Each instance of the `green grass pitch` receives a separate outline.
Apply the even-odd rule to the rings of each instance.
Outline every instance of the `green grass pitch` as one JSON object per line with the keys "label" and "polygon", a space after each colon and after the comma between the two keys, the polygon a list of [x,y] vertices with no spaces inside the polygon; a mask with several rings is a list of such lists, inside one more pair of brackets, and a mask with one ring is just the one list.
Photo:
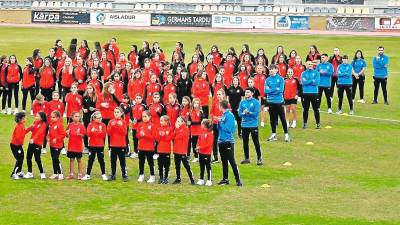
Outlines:
{"label": "green grass pitch", "polygon": [[[295,48],[304,60],[309,45],[316,44],[321,52],[332,53],[333,47],[339,47],[342,54],[349,54],[351,58],[357,49],[363,49],[368,64],[366,84],[366,104],[355,103],[355,116],[343,116],[322,114],[322,130],[314,130],[312,111],[310,115],[309,129],[291,129],[292,143],[284,144],[281,128],[278,128],[279,141],[271,144],[266,141],[270,131],[269,125],[261,130],[261,140],[265,163],[262,167],[255,166],[255,152],[251,146],[252,165],[239,166],[244,185],[241,189],[233,185],[221,187],[215,186],[207,188],[189,185],[186,175],[183,170],[183,186],[137,184],[138,160],[128,159],[129,183],[123,183],[119,175],[116,182],[105,182],[100,179],[98,163],[94,163],[93,180],[86,182],[75,181],[25,180],[14,181],[9,178],[14,162],[9,146],[10,137],[14,126],[13,117],[0,114],[0,224],[189,224],[294,224],[311,225],[322,224],[327,225],[400,224],[400,165],[399,161],[400,111],[400,63],[400,38],[387,37],[288,35],[239,33],[174,32],[119,30],[114,29],[26,28],[0,27],[0,54],[17,54],[19,62],[24,65],[24,58],[31,55],[33,48],[40,48],[44,57],[56,39],[62,39],[67,47],[71,38],[87,39],[92,49],[94,41],[105,42],[112,37],[117,37],[121,52],[128,52],[130,44],[141,46],[142,41],[159,41],[169,60],[176,41],[183,41],[188,60],[191,56],[196,43],[201,43],[206,54],[212,44],[217,44],[224,53],[231,45],[239,52],[243,43],[249,43],[253,53],[262,46],[270,58],[278,44],[284,45],[286,53]],[[371,60],[380,44],[386,47],[386,54],[390,56],[390,72],[388,89],[390,106],[383,105],[382,95],[378,105],[372,105],[372,71]],[[45,170],[49,176],[52,171],[50,153],[43,156]],[[213,180],[215,184],[221,177],[221,164],[213,165]],[[237,162],[243,158],[242,144],[238,139],[235,148]],[[376,120],[357,116],[391,119],[396,121]],[[197,164],[191,163],[197,178],[199,169]],[[68,169],[67,159],[62,156],[64,170]],[[108,156],[105,167],[110,171]],[[171,178],[175,176],[173,167],[171,167]],[[337,109],[337,97],[332,108]],[[293,166],[284,166],[284,162],[290,162]],[[37,168],[34,163],[34,173],[38,175]],[[343,109],[348,112],[346,101]],[[327,110],[324,103],[321,110]],[[27,125],[33,120],[30,116]],[[315,145],[306,145],[311,141]],[[85,165],[88,159],[84,156]],[[231,182],[234,175],[230,174]]]}

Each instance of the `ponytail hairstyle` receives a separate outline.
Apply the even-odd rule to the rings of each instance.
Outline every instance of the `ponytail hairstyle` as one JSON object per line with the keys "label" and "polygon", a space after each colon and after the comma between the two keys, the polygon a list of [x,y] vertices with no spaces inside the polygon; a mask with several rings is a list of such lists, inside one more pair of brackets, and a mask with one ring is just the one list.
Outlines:
{"label": "ponytail hairstyle", "polygon": [[47,117],[45,113],[40,111],[39,113],[38,111],[38,115],[40,116],[42,122],[46,123],[47,125]]}
{"label": "ponytail hairstyle", "polygon": [[201,122],[201,124],[205,126],[205,127],[208,131],[212,131],[213,129],[213,124],[211,120],[209,119],[203,119]]}
{"label": "ponytail hairstyle", "polygon": [[16,112],[15,118],[16,119],[14,119],[16,123],[20,123],[18,122],[22,121],[22,119],[26,117],[26,113],[24,112],[18,112],[17,114]]}

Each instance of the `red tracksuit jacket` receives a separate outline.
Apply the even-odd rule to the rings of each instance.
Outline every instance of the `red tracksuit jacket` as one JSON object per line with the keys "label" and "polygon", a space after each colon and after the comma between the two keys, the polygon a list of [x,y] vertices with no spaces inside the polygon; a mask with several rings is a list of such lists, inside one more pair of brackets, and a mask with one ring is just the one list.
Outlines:
{"label": "red tracksuit jacket", "polygon": [[202,129],[202,133],[199,137],[198,139],[197,146],[199,149],[199,153],[202,154],[207,155],[211,155],[211,154],[213,150],[213,145],[214,137],[213,132],[208,130],[209,129]]}
{"label": "red tracksuit jacket", "polygon": [[33,140],[33,143],[36,145],[42,146],[44,142],[46,135],[47,124],[41,121],[35,121],[31,127],[27,129],[29,130],[27,131],[32,131],[31,140]]}
{"label": "red tracksuit jacket", "polygon": [[238,76],[240,85],[244,90],[247,88],[248,88],[248,80],[249,76],[248,76],[247,72],[239,72]]}
{"label": "red tracksuit jacket", "polygon": [[205,69],[208,76],[208,79],[210,83],[213,83],[214,82],[217,71],[217,69],[215,65],[211,63],[210,63],[206,65]]}
{"label": "red tracksuit jacket", "polygon": [[153,103],[149,106],[149,110],[151,115],[151,119],[153,123],[156,127],[159,127],[160,125],[160,117],[163,115],[164,111],[164,106],[160,103]]}
{"label": "red tracksuit jacket", "polygon": [[146,84],[142,78],[140,79],[130,79],[128,83],[128,94],[129,96],[132,100],[135,99],[136,95],[139,94],[144,98]]}
{"label": "red tracksuit jacket", "polygon": [[23,145],[25,136],[27,132],[23,123],[18,123],[15,127],[12,135],[11,144],[18,146]]}
{"label": "red tracksuit jacket", "polygon": [[176,84],[170,83],[168,84],[166,84],[163,88],[163,98],[162,100],[164,104],[167,104],[168,102],[168,98],[170,93],[176,93],[177,89],[175,85]]}
{"label": "red tracksuit jacket", "polygon": [[161,126],[159,127],[158,127],[155,133],[155,138],[158,144],[157,149],[158,153],[171,153],[172,146],[173,130],[170,126]]}
{"label": "red tracksuit jacket", "polygon": [[[104,119],[110,119],[114,118],[114,109],[118,106],[112,95],[106,96],[108,97],[103,97],[103,95],[100,95],[96,103],[96,108],[100,111],[103,118]],[[103,103],[108,103],[108,107],[104,107],[100,104]]]}
{"label": "red tracksuit jacket", "polygon": [[65,107],[63,102],[60,100],[52,100],[49,102],[49,106],[50,110],[49,111],[50,113],[54,111],[58,111],[60,113],[61,117],[65,111]]}
{"label": "red tracksuit jacket", "polygon": [[86,88],[87,72],[86,68],[82,65],[78,65],[74,67],[73,72],[73,76],[77,82],[78,81],[80,80],[83,82],[78,85],[78,90],[81,91],[85,91]]}
{"label": "red tracksuit jacket", "polygon": [[79,93],[73,94],[72,92],[67,94],[65,99],[67,106],[67,113],[66,111],[67,117],[71,117],[72,112],[80,112],[82,108],[82,103],[83,99],[81,95],[77,94]]}
{"label": "red tracksuit jacket", "polygon": [[193,136],[199,136],[202,132],[201,126],[201,122],[203,118],[204,115],[203,114],[200,110],[197,110],[193,109],[190,113],[189,120],[191,123],[190,129],[192,137]]}
{"label": "red tracksuit jacket", "polygon": [[255,74],[254,79],[254,87],[258,89],[260,91],[260,95],[263,99],[265,96],[264,89],[266,77],[264,74]]}
{"label": "red tracksuit jacket", "polygon": [[149,105],[152,103],[153,94],[157,92],[160,93],[161,91],[161,85],[158,83],[151,83],[146,86],[145,93],[146,98],[145,99],[146,104]]}
{"label": "red tracksuit jacket", "polygon": [[[127,125],[123,118],[119,118],[121,119],[113,119],[108,123],[107,130],[108,135],[109,133],[110,139],[110,146],[113,147],[126,147],[127,145],[126,141],[127,129]],[[121,123],[121,125],[117,124],[120,123]]]}
{"label": "red tracksuit jacket", "polygon": [[35,99],[32,105],[32,110],[34,115],[35,115],[39,112],[44,112],[47,116],[51,113],[50,108],[50,106],[48,102],[46,101],[45,100],[43,104],[38,104],[40,103],[36,100]]}
{"label": "red tracksuit jacket", "polygon": [[66,67],[61,70],[61,85],[66,88],[70,88],[75,81],[74,77],[73,76],[73,72],[70,72],[70,71],[69,67]]}
{"label": "red tracksuit jacket", "polygon": [[15,63],[13,64],[8,65],[6,69],[5,70],[5,75],[6,79],[5,79],[8,84],[13,84],[17,83],[21,80],[22,76],[23,75],[21,66],[19,66],[19,65]]}
{"label": "red tracksuit jacket", "polygon": [[23,71],[22,86],[25,89],[29,89],[29,88],[34,86],[35,84],[35,72],[36,70],[33,65],[29,65],[25,67]]}
{"label": "red tracksuit jacket", "polygon": [[68,150],[69,152],[73,152],[82,153],[83,151],[83,138],[86,133],[86,130],[83,124],[81,123],[70,123],[67,128],[67,132],[69,136],[68,145]]}
{"label": "red tracksuit jacket", "polygon": [[180,116],[184,117],[186,121],[189,121],[190,111],[190,107],[188,106],[184,107],[182,106],[180,110],[179,116]]}
{"label": "red tracksuit jacket", "polygon": [[56,82],[56,78],[54,70],[50,67],[45,67],[40,73],[40,79],[39,84],[40,88],[47,89],[53,88],[54,87]]}
{"label": "red tracksuit jacket", "polygon": [[189,128],[184,124],[179,127],[180,128],[175,128],[174,132],[173,143],[173,152],[174,154],[185,155],[187,154],[188,145],[189,141]]}
{"label": "red tracksuit jacket", "polygon": [[[138,147],[139,151],[154,151],[155,135],[156,130],[154,125],[149,121],[150,122],[142,122],[138,124],[136,136],[139,140],[138,143]],[[142,137],[142,131],[144,135]]]}
{"label": "red tracksuit jacket", "polygon": [[298,86],[299,84],[296,78],[292,77],[292,79],[285,79],[284,86],[284,99],[286,100],[295,99],[295,97],[298,93]]}
{"label": "red tracksuit jacket", "polygon": [[52,148],[60,149],[61,148],[64,146],[64,139],[66,136],[66,132],[65,132],[62,119],[60,118],[59,120],[55,122],[51,122],[49,126],[49,131],[48,136],[51,149]]}
{"label": "red tracksuit jacket", "polygon": [[107,129],[105,124],[101,122],[97,122],[93,121],[91,122],[90,122],[87,128],[88,144],[91,147],[104,147],[105,139],[105,138],[107,134]]}
{"label": "red tracksuit jacket", "polygon": [[146,105],[142,104],[137,104],[132,107],[132,117],[135,121],[136,119],[136,124],[132,123],[131,126],[132,130],[136,130],[139,124],[142,120],[142,114],[146,109]]}
{"label": "red tracksuit jacket", "polygon": [[209,98],[208,100],[209,94],[209,83],[205,80],[202,79],[194,81],[192,88],[192,93],[195,98],[199,98],[202,106],[208,106],[208,104]]}
{"label": "red tracksuit jacket", "polygon": [[180,105],[177,103],[173,104],[175,105],[167,104],[165,107],[166,111],[166,115],[168,116],[172,125],[175,125],[175,123],[179,115],[180,111]]}
{"label": "red tracksuit jacket", "polygon": [[121,81],[114,81],[113,84],[114,90],[115,88],[115,93],[114,93],[118,100],[121,101],[122,101],[122,99],[124,92],[124,83]]}
{"label": "red tracksuit jacket", "polygon": [[283,63],[280,63],[276,66],[278,66],[278,70],[280,75],[284,78],[286,77],[288,67],[287,64]]}

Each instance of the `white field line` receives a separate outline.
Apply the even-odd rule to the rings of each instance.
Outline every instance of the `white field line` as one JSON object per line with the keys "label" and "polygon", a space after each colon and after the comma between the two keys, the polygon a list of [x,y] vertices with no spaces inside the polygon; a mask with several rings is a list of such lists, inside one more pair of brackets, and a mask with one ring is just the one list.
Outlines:
{"label": "white field line", "polygon": [[[335,113],[331,113],[333,114],[331,115],[344,116],[348,118],[352,118],[351,117],[367,119],[373,120],[384,121],[400,123],[400,120],[390,119],[382,118],[372,117],[356,115],[339,115]],[[320,110],[320,113],[322,113],[329,114],[327,113],[329,112],[325,111]]]}

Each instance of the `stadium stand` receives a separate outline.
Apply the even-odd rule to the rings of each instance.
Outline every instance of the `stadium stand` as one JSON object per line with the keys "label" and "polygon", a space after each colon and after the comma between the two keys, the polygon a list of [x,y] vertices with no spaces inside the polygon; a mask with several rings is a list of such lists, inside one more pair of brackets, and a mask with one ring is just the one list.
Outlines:
{"label": "stadium stand", "polygon": [[[223,13],[247,13],[280,15],[295,14],[318,15],[334,15],[357,16],[388,16],[400,14],[400,0],[353,0],[354,3],[364,3],[362,4],[345,4],[353,1],[327,0],[122,0],[100,1],[85,1],[79,0],[57,1],[10,0],[0,0],[0,9],[30,9],[28,8],[55,10],[71,10],[75,9],[88,10],[98,10],[135,11],[181,13],[202,13],[206,12]],[[330,4],[341,2],[343,4]]]}

